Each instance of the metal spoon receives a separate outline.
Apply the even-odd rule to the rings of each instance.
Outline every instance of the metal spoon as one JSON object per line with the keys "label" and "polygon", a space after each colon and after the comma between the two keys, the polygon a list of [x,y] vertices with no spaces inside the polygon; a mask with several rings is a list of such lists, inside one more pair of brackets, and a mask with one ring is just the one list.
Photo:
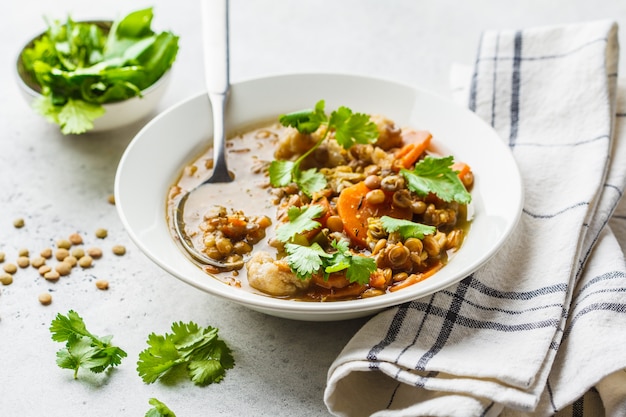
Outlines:
{"label": "metal spoon", "polygon": [[233,177],[227,167],[226,155],[225,118],[225,109],[230,89],[229,76],[228,0],[202,0],[202,7],[205,80],[212,111],[213,127],[213,146],[214,164],[211,176],[181,198],[175,210],[174,226],[181,243],[187,252],[198,261],[225,270],[232,270],[242,266],[242,261],[231,263],[218,261],[209,257],[196,249],[189,235],[185,232],[184,207],[189,197],[201,188],[211,184],[233,182]]}

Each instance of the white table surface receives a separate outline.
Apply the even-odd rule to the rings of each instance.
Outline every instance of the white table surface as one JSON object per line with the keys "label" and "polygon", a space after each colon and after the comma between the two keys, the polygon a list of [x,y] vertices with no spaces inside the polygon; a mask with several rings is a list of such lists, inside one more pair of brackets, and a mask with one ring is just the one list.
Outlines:
{"label": "white table surface", "polygon": [[[82,0],[22,0],[3,3],[0,18],[0,105],[0,251],[6,253],[7,262],[14,262],[21,247],[35,253],[74,232],[82,233],[87,245],[100,246],[106,253],[90,270],[77,271],[55,283],[44,281],[33,268],[19,270],[12,285],[0,286],[0,416],[143,416],[150,407],[147,401],[153,396],[166,403],[179,417],[213,415],[328,416],[323,400],[327,368],[366,319],[329,323],[296,322],[267,316],[203,293],[171,277],[148,260],[131,242],[107,197],[112,193],[117,162],[143,122],[117,131],[80,137],[66,137],[37,115],[24,103],[14,82],[14,60],[20,45],[44,28],[43,15],[64,19],[69,12],[75,20],[97,17],[112,17],[153,4],[155,8],[154,29],[172,31],[180,35],[180,50],[169,89],[158,111],[203,91],[199,3],[193,0],[140,2],[116,0],[93,2]],[[337,72],[363,74],[417,85],[448,96],[448,72],[453,63],[472,65],[481,31],[604,19],[626,23],[626,3],[612,0],[507,1],[491,0],[452,1],[378,0],[231,0],[231,81],[288,72]],[[236,364],[221,383],[200,388],[188,382],[144,384],[135,370],[138,353],[145,348],[149,332],[166,333],[173,321],[191,321],[220,328],[220,335],[233,348]],[[93,375],[81,370],[78,381],[55,364],[55,353],[62,345],[51,340],[48,328],[55,315],[70,309],[77,310],[95,335],[114,334],[113,341],[130,355],[112,373]],[[47,290],[54,296],[51,306],[41,306],[36,296]],[[109,249],[115,244],[127,245],[128,253],[116,258]],[[110,290],[97,290],[93,282],[99,278],[110,280]],[[106,240],[95,240],[94,231],[101,227],[109,230]],[[13,219],[23,217],[27,225],[21,229],[13,228]]]}

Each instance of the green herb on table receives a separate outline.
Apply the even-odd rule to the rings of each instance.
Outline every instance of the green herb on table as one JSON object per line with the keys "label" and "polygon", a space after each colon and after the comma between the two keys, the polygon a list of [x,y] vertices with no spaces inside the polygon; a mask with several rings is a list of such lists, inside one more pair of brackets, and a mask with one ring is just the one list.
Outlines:
{"label": "green herb on table", "polygon": [[168,408],[164,403],[155,398],[151,398],[148,403],[154,407],[146,411],[145,417],[176,417],[175,413]]}
{"label": "green herb on table", "polygon": [[149,334],[147,342],[149,347],[140,353],[137,365],[137,371],[144,382],[149,384],[154,382],[176,368],[185,366],[190,377],[195,384],[204,386],[216,382],[220,382],[224,377],[227,370],[234,367],[234,359],[229,348],[224,341],[218,338],[218,329],[211,327],[201,327],[192,322],[186,323],[178,322],[171,325],[172,332],[163,335]]}
{"label": "green herb on table", "polygon": [[124,100],[141,95],[141,91],[155,83],[172,66],[178,51],[178,37],[170,32],[155,33],[151,28],[153,16],[152,7],[134,12],[114,22],[108,33],[95,23],[76,22],[69,18],[64,24],[58,21],[48,22],[48,29],[42,37],[34,42],[33,46],[25,50],[22,56],[24,66],[41,87],[42,97],[34,103],[33,107],[50,121],[59,125],[63,134],[81,134],[93,128],[93,122],[105,112],[102,104]]}
{"label": "green herb on table", "polygon": [[78,369],[83,368],[95,373],[100,373],[111,367],[119,365],[122,359],[128,355],[124,350],[111,344],[112,336],[99,337],[89,332],[82,318],[75,311],[70,310],[66,316],[58,314],[51,324],[50,329],[54,341],[67,343],[65,347],[57,352],[57,365],[62,368],[74,370],[74,378],[78,378]]}
{"label": "green herb on table", "polygon": [[345,150],[358,143],[363,144],[371,143],[377,139],[378,133],[376,124],[370,120],[368,115],[361,113],[355,113],[350,109],[344,106],[339,107],[328,116],[325,112],[325,102],[321,100],[316,103],[315,109],[303,110],[283,115],[278,119],[282,125],[296,128],[301,134],[310,134],[316,131],[322,126],[326,128],[321,138],[306,152],[295,161],[279,160],[272,161],[269,170],[270,182],[272,186],[277,187],[286,186],[294,182],[304,194],[310,197],[314,193],[325,188],[327,183],[325,177],[315,169],[301,170],[300,165],[304,159],[317,149],[326,138],[331,131],[335,131],[335,139]]}
{"label": "green herb on table", "polygon": [[424,196],[430,193],[434,194],[439,198],[447,202],[455,201],[462,204],[469,204],[471,201],[471,195],[458,177],[458,173],[452,169],[453,161],[453,156],[438,158],[430,156],[426,156],[423,160],[416,164],[413,170],[402,169],[401,173],[407,181],[407,187],[419,195]]}

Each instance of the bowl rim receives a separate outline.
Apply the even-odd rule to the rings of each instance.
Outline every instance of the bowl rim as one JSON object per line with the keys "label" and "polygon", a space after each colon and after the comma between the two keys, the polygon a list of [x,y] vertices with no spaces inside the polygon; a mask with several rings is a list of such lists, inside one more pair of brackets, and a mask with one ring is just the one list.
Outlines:
{"label": "bowl rim", "polygon": [[[416,294],[410,288],[372,298],[326,302],[311,302],[277,298],[272,296],[253,293],[241,290],[229,291],[226,284],[219,282],[223,287],[224,291],[201,285],[194,280],[181,274],[169,265],[164,263],[145,247],[140,237],[136,234],[125,215],[123,203],[116,205],[121,221],[131,238],[144,254],[160,267],[174,277],[203,291],[267,313],[275,312],[282,316],[292,314],[298,319],[313,320],[337,315],[356,314],[363,312],[372,313],[426,296],[458,282],[482,265],[496,253],[515,228],[521,216],[523,201],[523,192],[521,176],[518,168],[509,149],[501,142],[501,147],[507,151],[511,161],[513,161],[512,170],[514,185],[519,191],[514,202],[516,212],[498,240],[498,245],[491,248],[479,265],[471,267],[471,271],[465,273],[444,287],[438,286],[428,292]],[[296,73],[275,74],[249,78],[233,83],[232,88],[244,88],[254,83],[275,81],[290,78],[328,77],[338,79],[343,77],[364,82],[375,82],[397,87],[433,97],[455,106],[460,111],[471,115],[477,122],[495,133],[489,125],[468,109],[455,104],[451,100],[422,88],[383,78],[364,75],[328,72],[300,72]],[[120,160],[115,179],[115,189],[116,201],[120,201],[121,174],[129,155],[139,139],[156,124],[174,112],[206,97],[206,93],[202,92],[182,100],[155,117],[139,131],[130,143]],[[165,202],[165,189],[163,198]]]}

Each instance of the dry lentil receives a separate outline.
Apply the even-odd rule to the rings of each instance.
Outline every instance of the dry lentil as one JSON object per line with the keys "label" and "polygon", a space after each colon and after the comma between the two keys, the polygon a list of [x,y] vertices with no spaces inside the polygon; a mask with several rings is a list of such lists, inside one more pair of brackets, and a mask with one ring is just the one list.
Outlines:
{"label": "dry lentil", "polygon": [[50,293],[44,292],[46,293],[41,293],[38,297],[39,302],[43,305],[47,305],[51,304],[52,300],[52,297]]}
{"label": "dry lentil", "polygon": [[62,261],[67,257],[69,256],[69,251],[65,248],[59,248],[55,253],[55,257],[58,261]]}
{"label": "dry lentil", "polygon": [[57,281],[60,277],[60,273],[55,270],[50,270],[44,274],[44,278],[49,281]]}
{"label": "dry lentil", "polygon": [[19,256],[16,262],[19,267],[21,268],[25,268],[29,266],[30,264],[30,260],[28,257],[24,256]]}
{"label": "dry lentil", "polygon": [[44,275],[52,270],[51,266],[47,265],[43,265],[38,268],[39,275],[46,276]]}
{"label": "dry lentil", "polygon": [[115,203],[115,198],[114,194],[110,194],[107,198],[108,203],[114,205],[115,205],[116,201]]}
{"label": "dry lentil", "polygon": [[29,250],[25,248],[22,248],[18,250],[18,256],[29,257]]}
{"label": "dry lentil", "polygon": [[76,266],[78,259],[72,255],[70,255],[64,259],[63,262],[70,264],[71,268],[72,267]]}
{"label": "dry lentil", "polygon": [[0,252],[0,263],[3,262],[4,262],[5,258],[5,254],[4,252]]}
{"label": "dry lentil", "polygon": [[66,276],[70,274],[72,268],[71,264],[65,261],[56,264],[55,269],[57,273],[61,276]]}
{"label": "dry lentil", "polygon": [[101,290],[107,290],[109,287],[109,283],[107,280],[103,279],[99,279],[95,281],[95,283],[96,287]]}
{"label": "dry lentil", "polygon": [[13,221],[14,228],[20,228],[24,227],[25,223],[24,219],[22,218],[18,218]]}
{"label": "dry lentil", "polygon": [[4,285],[8,285],[12,284],[13,280],[13,276],[10,274],[5,272],[0,274],[0,283],[2,283]]}
{"label": "dry lentil", "polygon": [[72,233],[68,238],[72,245],[79,245],[83,243],[83,239],[81,235],[77,233]]}
{"label": "dry lentil", "polygon": [[95,232],[96,237],[102,239],[106,238],[108,236],[108,232],[106,229],[102,228],[98,228]]}
{"label": "dry lentil", "polygon": [[44,265],[46,261],[44,257],[39,256],[32,259],[31,262],[30,261],[32,267],[37,268],[38,268]]}
{"label": "dry lentil", "polygon": [[79,259],[85,256],[85,252],[83,248],[74,248],[70,253],[71,255],[77,259]]}
{"label": "dry lentil", "polygon": [[92,266],[92,263],[93,259],[91,256],[87,255],[85,255],[78,260],[78,265],[83,268],[88,268]]}
{"label": "dry lentil", "polygon": [[15,264],[11,263],[8,263],[3,266],[4,271],[10,274],[13,274],[17,272],[17,267]]}
{"label": "dry lentil", "polygon": [[72,243],[67,239],[59,239],[56,243],[57,248],[62,249],[67,249],[69,250],[72,245]]}
{"label": "dry lentil", "polygon": [[114,245],[112,248],[112,252],[116,255],[120,256],[125,254],[126,253],[126,249],[125,246],[121,245]]}
{"label": "dry lentil", "polygon": [[51,248],[44,248],[40,253],[41,257],[48,259],[52,257],[52,254],[53,252]]}
{"label": "dry lentil", "polygon": [[86,254],[94,259],[99,259],[101,256],[102,258],[102,251],[101,249],[96,247],[91,247],[93,248],[89,248],[86,252]]}

